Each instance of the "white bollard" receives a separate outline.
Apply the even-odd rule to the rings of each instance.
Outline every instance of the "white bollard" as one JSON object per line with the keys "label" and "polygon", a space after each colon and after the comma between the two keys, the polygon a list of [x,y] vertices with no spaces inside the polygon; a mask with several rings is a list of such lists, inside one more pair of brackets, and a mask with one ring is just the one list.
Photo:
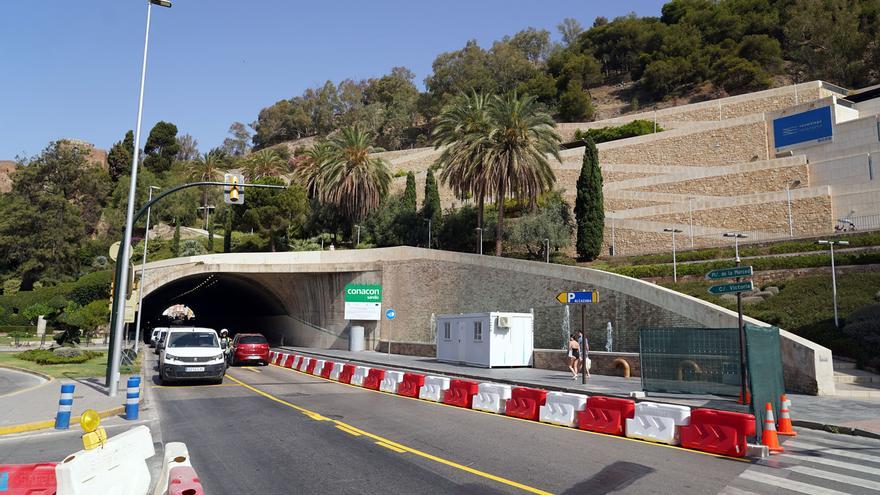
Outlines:
{"label": "white bollard", "polygon": [[71,455],[56,465],[57,495],[89,495],[102,494],[125,495],[143,495],[147,493],[150,483],[150,473],[145,460],[155,455],[150,429],[145,426],[138,426],[108,439],[102,447],[89,450],[82,450]]}
{"label": "white bollard", "polygon": [[369,373],[371,369],[370,367],[362,366],[357,366],[352,376],[350,384],[353,385],[362,387],[364,380]]}
{"label": "white bollard", "polygon": [[319,376],[324,365],[325,361],[326,360],[318,359],[314,359],[315,363],[313,367],[312,372],[311,374]]}
{"label": "white bollard", "polygon": [[334,380],[335,381],[339,381],[339,377],[344,367],[343,363],[336,362],[334,364],[330,374],[330,379]]}
{"label": "white bollard", "polygon": [[539,421],[564,426],[573,427],[577,427],[577,413],[586,409],[587,395],[558,392],[548,392],[545,404],[539,408]]}
{"label": "white bollard", "polygon": [[450,379],[446,377],[426,376],[425,383],[421,388],[419,392],[419,398],[425,400],[438,402],[442,401],[443,393],[450,388]]}
{"label": "white bollard", "polygon": [[640,402],[635,405],[634,419],[626,419],[626,437],[674,445],[680,445],[680,427],[690,425],[690,407],[684,406],[646,402]]}
{"label": "white bollard", "polygon": [[478,386],[478,392],[473,398],[472,409],[501,414],[505,413],[506,401],[511,398],[512,391],[512,387],[509,385],[490,383],[480,383]]}
{"label": "white bollard", "polygon": [[387,370],[384,375],[384,377],[381,381],[379,390],[388,393],[396,394],[399,385],[403,378],[404,373],[399,371]]}
{"label": "white bollard", "polygon": [[304,356],[300,362],[298,367],[297,369],[302,372],[305,372],[308,366],[309,362],[313,358],[309,358]]}

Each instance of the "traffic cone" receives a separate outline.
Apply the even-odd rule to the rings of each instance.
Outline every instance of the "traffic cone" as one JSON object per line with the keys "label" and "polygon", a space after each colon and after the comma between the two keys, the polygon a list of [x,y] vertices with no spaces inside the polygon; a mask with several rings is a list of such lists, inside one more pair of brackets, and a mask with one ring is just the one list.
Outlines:
{"label": "traffic cone", "polygon": [[779,444],[773,411],[771,403],[767,402],[764,422],[764,426],[762,434],[762,444],[768,447],[769,451],[772,453],[779,453],[784,452],[784,448]]}
{"label": "traffic cone", "polygon": [[781,399],[781,406],[779,422],[778,435],[791,436],[797,436],[797,433],[793,429],[790,412],[791,401],[788,400],[785,394],[782,394]]}
{"label": "traffic cone", "polygon": [[737,402],[739,404],[751,404],[751,394],[749,389],[747,387],[746,392],[746,398],[745,402],[743,402],[742,391],[740,391]]}

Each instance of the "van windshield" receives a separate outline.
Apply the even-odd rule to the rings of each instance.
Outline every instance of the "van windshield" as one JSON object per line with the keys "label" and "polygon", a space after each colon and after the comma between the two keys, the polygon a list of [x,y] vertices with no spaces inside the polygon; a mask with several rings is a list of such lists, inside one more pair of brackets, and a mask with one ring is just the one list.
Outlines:
{"label": "van windshield", "polygon": [[220,347],[215,332],[187,332],[185,333],[176,333],[171,335],[168,347],[172,348],[193,347],[204,347],[208,348],[215,347]]}

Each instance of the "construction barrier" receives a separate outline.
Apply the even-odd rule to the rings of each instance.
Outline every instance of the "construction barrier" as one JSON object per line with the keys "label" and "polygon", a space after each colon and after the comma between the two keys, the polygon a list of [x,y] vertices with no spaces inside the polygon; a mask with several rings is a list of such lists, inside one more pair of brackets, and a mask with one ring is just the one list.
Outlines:
{"label": "construction barrier", "polygon": [[585,430],[613,435],[623,436],[626,431],[626,420],[634,418],[635,410],[635,401],[628,399],[603,397],[591,396],[587,401],[585,410],[578,414],[578,428]]}
{"label": "construction barrier", "polygon": [[295,360],[295,356],[291,354],[286,354],[282,357],[281,362],[281,366],[285,367],[286,368],[292,368]]}
{"label": "construction barrier", "polygon": [[276,357],[277,353],[276,351],[272,351],[270,350],[269,358],[269,362],[272,364],[275,364]]}
{"label": "construction barrier", "polygon": [[564,426],[573,427],[577,426],[579,414],[583,412],[586,407],[588,398],[586,395],[560,392],[548,392],[546,396],[545,404],[540,406],[539,411],[539,421]]}
{"label": "construction barrier", "polygon": [[404,373],[399,371],[389,370],[385,372],[384,376],[379,385],[379,390],[385,392],[393,394],[397,394],[399,384],[402,382]]}
{"label": "construction barrier", "polygon": [[190,466],[183,466],[173,468],[170,473],[170,479],[168,487],[167,495],[204,495],[205,493],[199,478],[194,469]]}
{"label": "construction barrier", "polygon": [[150,484],[150,475],[146,460],[155,454],[150,430],[145,426],[138,426],[108,439],[101,448],[80,451],[69,456],[56,466],[57,495],[89,495],[102,494],[125,495],[141,495],[146,494]]}
{"label": "construction barrier", "polygon": [[506,401],[511,398],[511,386],[509,385],[490,383],[479,383],[477,394],[473,398],[472,409],[501,414],[505,413]]}
{"label": "construction barrier", "polygon": [[450,379],[446,377],[430,376],[426,376],[424,380],[424,384],[420,389],[419,394],[419,398],[425,400],[436,402],[440,402],[445,392],[450,387]]}
{"label": "construction barrier", "polygon": [[125,420],[137,420],[139,415],[139,393],[141,380],[140,376],[130,376],[127,381],[127,386],[125,408]]}
{"label": "construction barrier", "polygon": [[681,426],[681,445],[686,448],[735,457],[745,457],[747,450],[747,442],[749,437],[754,436],[756,432],[755,416],[748,414],[699,408],[691,411],[689,425]]}
{"label": "construction barrier", "polygon": [[325,360],[319,359],[312,359],[307,367],[306,372],[313,375],[318,375],[323,367]]}
{"label": "construction barrier", "polygon": [[173,494],[190,495],[205,494],[200,482],[192,466],[186,444],[179,442],[166,443],[164,448],[163,463],[157,483],[154,490],[153,495]]}
{"label": "construction barrier", "polygon": [[336,381],[340,381],[340,376],[342,372],[344,367],[343,363],[334,363],[329,376],[330,379]]}
{"label": "construction barrier", "polygon": [[320,372],[320,376],[324,378],[330,378],[330,375],[335,363],[331,361],[326,361],[323,366],[323,367]]}
{"label": "construction barrier", "polygon": [[306,372],[307,369],[312,358],[307,357],[303,356],[302,360],[301,360],[297,369],[302,372]]}
{"label": "construction barrier", "polygon": [[303,356],[298,355],[294,355],[289,367],[292,369],[298,369],[299,365],[300,365],[303,358]]}
{"label": "construction barrier", "polygon": [[363,386],[365,379],[368,375],[371,369],[371,368],[364,366],[356,366],[353,374],[351,378],[351,384],[357,386]]}
{"label": "construction barrier", "polygon": [[547,392],[544,390],[522,387],[513,387],[511,395],[511,399],[507,400],[504,415],[537,421],[539,418],[539,407],[545,404]]}
{"label": "construction barrier", "polygon": [[470,409],[472,405],[473,396],[478,392],[478,382],[456,379],[450,380],[449,388],[444,392],[442,402],[446,404]]}
{"label": "construction barrier", "polygon": [[626,437],[674,445],[678,445],[680,441],[680,429],[690,424],[691,410],[685,406],[647,402],[640,402],[635,405],[634,418],[626,420]]}
{"label": "construction barrier", "polygon": [[339,381],[346,384],[351,383],[352,378],[356,370],[356,366],[352,364],[344,364],[342,370],[339,375]]}
{"label": "construction barrier", "polygon": [[404,373],[403,378],[398,387],[397,393],[400,395],[409,397],[418,398],[420,390],[425,382],[425,376],[420,374],[412,373]]}
{"label": "construction barrier", "polygon": [[75,388],[75,384],[62,384],[59,401],[59,408],[56,416],[55,425],[55,429],[69,429],[69,424],[73,400],[73,396]]}
{"label": "construction barrier", "polygon": [[369,389],[375,390],[379,390],[380,384],[384,377],[386,371],[384,370],[374,368],[369,371],[363,382],[363,387]]}
{"label": "construction barrier", "polygon": [[7,495],[56,495],[56,462],[24,464],[0,464],[0,494]]}

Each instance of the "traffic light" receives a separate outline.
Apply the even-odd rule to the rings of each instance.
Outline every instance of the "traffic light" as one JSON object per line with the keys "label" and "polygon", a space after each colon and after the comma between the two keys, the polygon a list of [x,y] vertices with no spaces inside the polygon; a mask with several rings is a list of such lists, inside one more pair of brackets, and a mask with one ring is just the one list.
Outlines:
{"label": "traffic light", "polygon": [[244,204],[244,193],[243,189],[244,179],[241,174],[233,174],[227,173],[224,177],[224,181],[227,185],[224,188],[224,201],[229,204]]}

